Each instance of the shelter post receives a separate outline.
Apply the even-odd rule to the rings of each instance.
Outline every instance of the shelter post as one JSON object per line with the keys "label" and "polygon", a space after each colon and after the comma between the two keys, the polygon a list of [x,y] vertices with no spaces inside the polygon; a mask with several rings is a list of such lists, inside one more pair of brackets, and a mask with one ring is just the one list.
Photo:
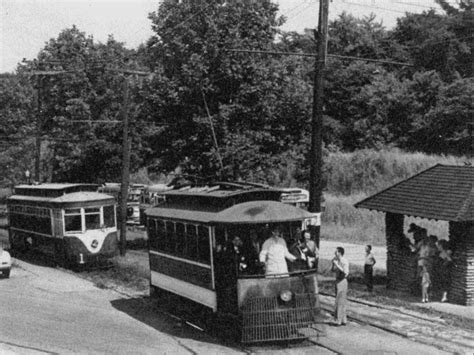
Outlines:
{"label": "shelter post", "polygon": [[449,222],[449,232],[450,244],[453,250],[453,261],[455,266],[451,271],[451,281],[450,290],[448,294],[450,301],[461,304],[470,306],[474,305],[474,223],[472,222]]}
{"label": "shelter post", "polygon": [[412,292],[416,290],[417,266],[416,257],[405,244],[404,241],[405,236],[403,231],[404,223],[404,215],[387,212],[385,217],[386,227],[387,253],[387,287],[396,290],[406,292]]}

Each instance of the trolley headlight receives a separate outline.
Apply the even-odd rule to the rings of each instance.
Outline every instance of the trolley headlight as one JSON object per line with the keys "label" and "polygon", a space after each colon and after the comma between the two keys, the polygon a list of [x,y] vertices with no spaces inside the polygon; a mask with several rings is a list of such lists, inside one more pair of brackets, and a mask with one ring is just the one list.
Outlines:
{"label": "trolley headlight", "polygon": [[91,244],[91,247],[95,249],[95,247],[96,249],[98,245],[98,241],[97,240],[93,240]]}
{"label": "trolley headlight", "polygon": [[280,292],[280,299],[284,302],[289,302],[291,301],[293,296],[291,291],[287,290]]}

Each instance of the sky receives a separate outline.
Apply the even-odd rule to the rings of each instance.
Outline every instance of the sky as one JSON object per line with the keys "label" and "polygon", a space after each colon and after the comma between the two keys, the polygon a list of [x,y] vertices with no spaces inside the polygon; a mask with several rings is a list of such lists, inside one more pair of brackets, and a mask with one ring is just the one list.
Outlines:
{"label": "sky", "polygon": [[[0,72],[14,72],[17,65],[24,58],[29,60],[34,59],[49,39],[57,37],[61,31],[74,25],[81,31],[93,36],[96,41],[105,42],[110,34],[118,41],[123,42],[127,48],[136,48],[152,35],[151,26],[148,14],[158,9],[160,0],[0,0]],[[403,16],[405,12],[419,13],[430,8],[440,9],[433,0],[331,0],[329,7],[329,19],[335,19],[343,10],[357,17],[367,16],[371,13],[389,29],[395,26],[397,17]],[[273,0],[280,5],[280,13],[288,19],[282,30],[302,32],[306,28],[315,28],[317,23],[319,4],[317,0]]]}

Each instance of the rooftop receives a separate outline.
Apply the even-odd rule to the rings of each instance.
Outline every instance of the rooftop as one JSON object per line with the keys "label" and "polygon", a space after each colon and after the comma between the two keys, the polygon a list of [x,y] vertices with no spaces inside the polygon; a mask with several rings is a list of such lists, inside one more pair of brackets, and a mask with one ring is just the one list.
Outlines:
{"label": "rooftop", "polygon": [[438,164],[382,191],[357,203],[354,207],[425,218],[439,220],[463,222],[464,221],[474,221],[474,191],[473,187],[474,177],[474,166],[455,166]]}

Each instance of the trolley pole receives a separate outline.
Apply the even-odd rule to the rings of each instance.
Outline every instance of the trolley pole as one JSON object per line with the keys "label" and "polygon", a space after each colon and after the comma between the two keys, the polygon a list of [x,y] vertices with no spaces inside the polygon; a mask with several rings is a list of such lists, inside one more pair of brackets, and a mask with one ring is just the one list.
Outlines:
{"label": "trolley pole", "polygon": [[[328,25],[328,20],[329,0],[320,0],[318,29],[315,33],[315,38],[318,44],[318,52],[316,57],[313,96],[312,129],[310,157],[310,192],[309,211],[313,213],[321,213],[321,202],[323,185],[322,170],[322,133],[323,111],[323,99],[324,89],[323,85],[325,64],[327,55]],[[320,234],[320,225],[314,227],[313,231],[313,237],[319,248]]]}
{"label": "trolley pole", "polygon": [[128,79],[124,76],[123,85],[123,100],[121,112],[123,124],[123,151],[122,172],[122,176],[120,198],[120,242],[119,247],[121,256],[126,256],[126,245],[127,223],[127,206],[129,183],[130,161],[130,151],[131,145],[129,139],[129,99]]}

